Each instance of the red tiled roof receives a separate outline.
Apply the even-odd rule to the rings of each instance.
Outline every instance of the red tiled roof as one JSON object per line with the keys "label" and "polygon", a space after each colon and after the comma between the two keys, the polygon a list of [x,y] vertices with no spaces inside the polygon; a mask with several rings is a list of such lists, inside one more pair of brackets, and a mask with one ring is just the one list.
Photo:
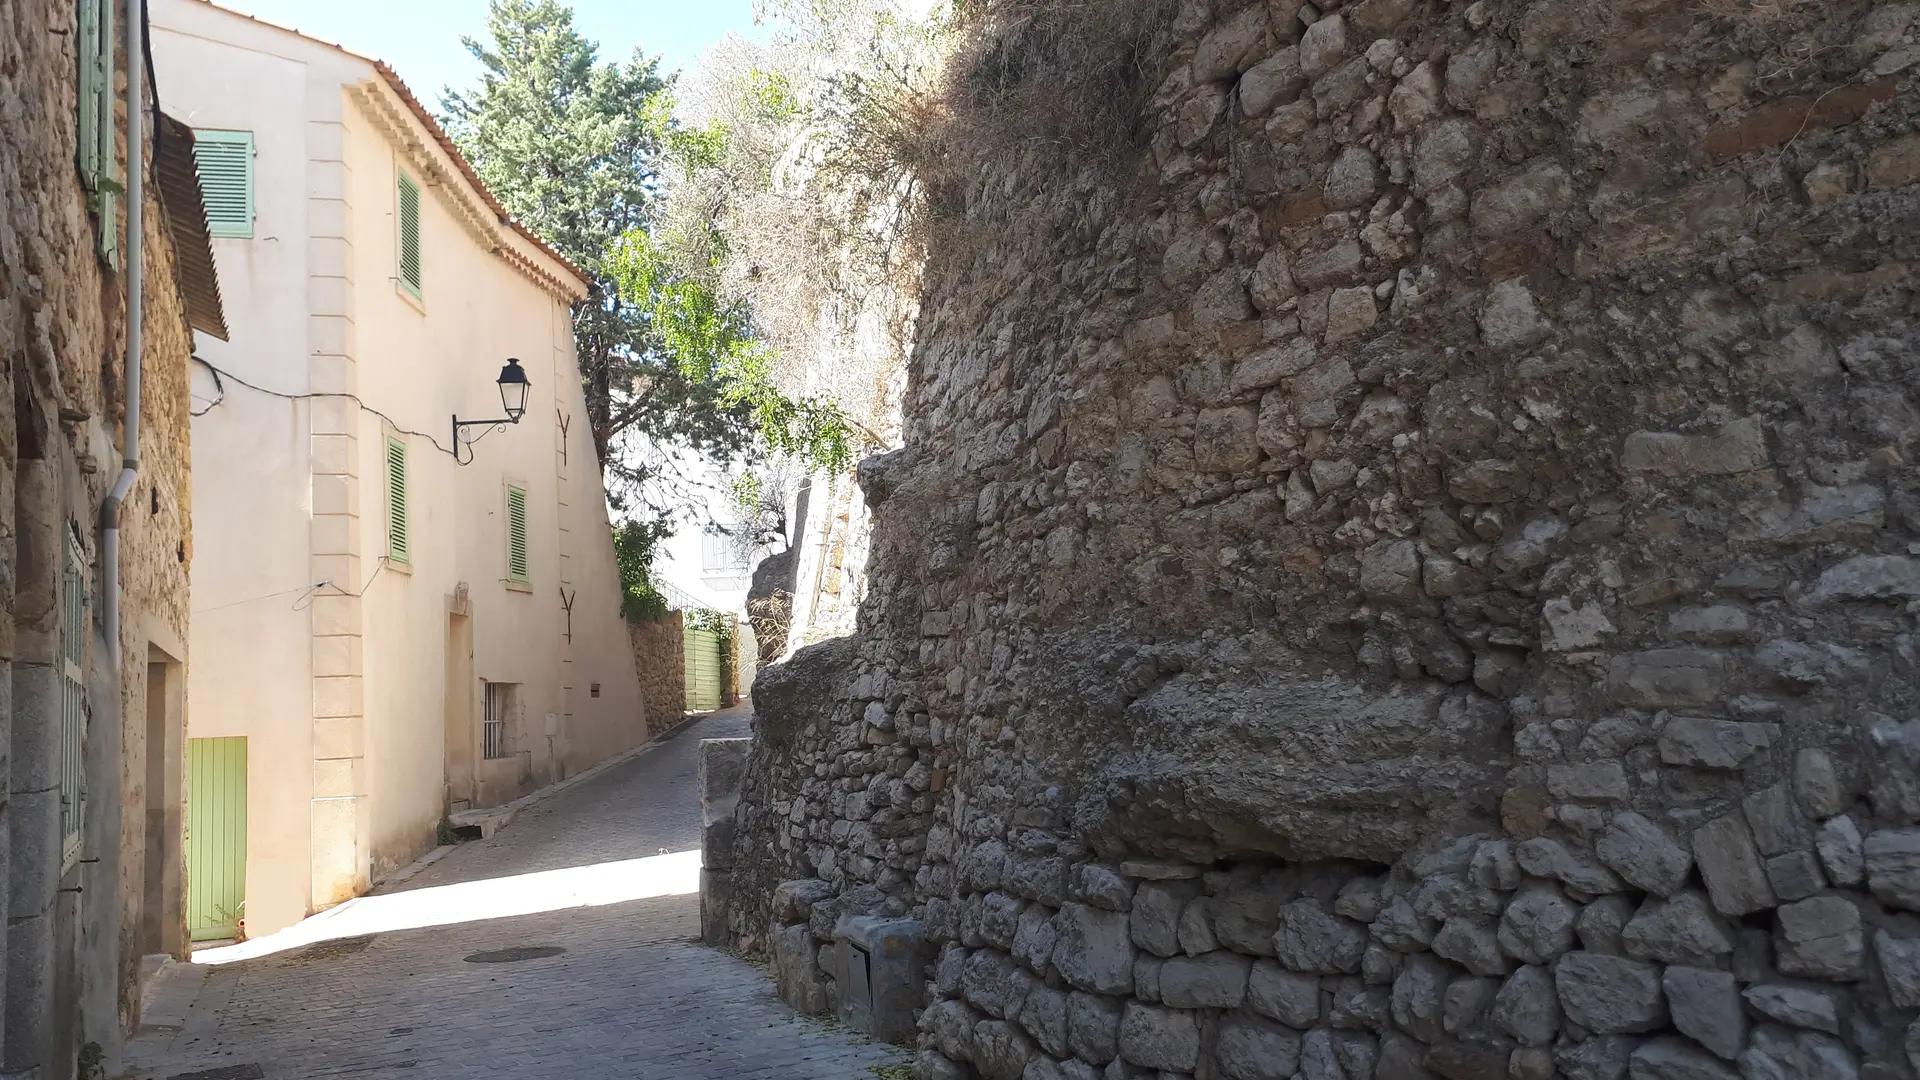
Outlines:
{"label": "red tiled roof", "polygon": [[541,251],[559,263],[578,279],[584,291],[592,279],[586,270],[565,256],[529,228],[513,218],[483,182],[453,140],[390,65],[381,60],[354,51],[343,46],[208,0],[195,0],[209,7],[312,41],[371,64],[405,104],[459,169],[471,187],[496,215],[501,223],[511,228]]}

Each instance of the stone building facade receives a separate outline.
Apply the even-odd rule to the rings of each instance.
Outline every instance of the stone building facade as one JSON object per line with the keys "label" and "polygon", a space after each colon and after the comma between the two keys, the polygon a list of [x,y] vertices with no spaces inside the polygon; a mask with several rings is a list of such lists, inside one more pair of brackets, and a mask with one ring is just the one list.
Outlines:
{"label": "stone building facade", "polygon": [[[203,940],[266,936],[351,897],[435,847],[442,824],[455,825],[641,745],[649,729],[624,621],[604,486],[592,452],[569,312],[588,293],[583,273],[506,213],[421,101],[387,64],[203,0],[152,0],[160,100],[209,139],[244,149],[213,252],[226,277],[231,341],[198,341],[191,388],[198,491],[190,751],[226,747],[228,767],[199,772],[193,792],[234,807],[222,848],[203,832],[195,861],[189,931]],[[499,381],[511,370],[523,380],[513,406]]]}
{"label": "stone building facade", "polygon": [[[192,327],[223,332],[188,129],[142,107],[143,224],[136,248],[145,273],[137,475],[119,513],[119,619],[106,625],[102,511],[125,455],[128,244],[125,5],[33,2],[9,6],[0,28],[0,245],[0,394],[0,605],[0,860],[6,945],[0,971],[0,1076],[60,1080],[115,1066],[118,1039],[138,1015],[137,977],[143,955],[184,954],[182,790],[190,525],[187,379]],[[86,131],[98,133],[100,182],[89,186],[75,162]],[[99,61],[92,81],[76,78],[91,44]],[[80,116],[90,90],[99,119],[83,126]],[[119,668],[107,637],[118,635]]]}
{"label": "stone building facade", "polygon": [[1097,5],[1114,47],[1098,66],[1067,5],[1025,4],[962,79],[976,89],[1048,85],[1056,105],[1032,126],[1108,101],[1137,101],[1124,145],[1091,155],[1018,129],[944,205],[960,243],[935,249],[905,396],[905,447],[860,469],[876,526],[858,633],[809,648],[758,678],[755,741],[731,820],[728,896],[708,910],[737,943],[771,951],[789,1001],[833,1008],[871,973],[842,964],[849,915],[913,917],[928,941],[917,1067],[923,1078],[1473,1078],[1914,1078],[1920,1069],[1920,331],[1920,6],[1911,3],[1705,4],[1663,0],[1334,0]]}

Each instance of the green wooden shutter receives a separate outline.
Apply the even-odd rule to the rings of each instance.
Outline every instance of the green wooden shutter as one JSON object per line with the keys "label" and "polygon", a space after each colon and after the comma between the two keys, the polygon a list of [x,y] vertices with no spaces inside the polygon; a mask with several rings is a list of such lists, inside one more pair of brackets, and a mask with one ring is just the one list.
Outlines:
{"label": "green wooden shutter", "polygon": [[417,299],[422,296],[422,275],[420,233],[420,195],[418,186],[406,173],[400,172],[398,183],[399,280],[402,286]]}
{"label": "green wooden shutter", "polygon": [[78,166],[98,219],[97,250],[101,257],[118,268],[118,225],[116,161],[117,147],[113,98],[114,46],[114,0],[79,0],[78,99],[79,106],[77,152]]}
{"label": "green wooden shutter", "polygon": [[194,150],[210,235],[218,237],[251,237],[254,233],[254,137],[252,131],[196,130]]}
{"label": "green wooden shutter", "polygon": [[508,546],[508,580],[525,585],[530,582],[529,567],[527,507],[526,493],[523,489],[509,486],[507,490]]}
{"label": "green wooden shutter", "polygon": [[186,859],[188,868],[187,922],[192,941],[235,938],[244,915],[247,850],[247,739],[243,737],[188,739]]}
{"label": "green wooden shutter", "polygon": [[95,187],[101,170],[100,139],[103,123],[101,88],[104,80],[100,64],[101,42],[105,28],[102,24],[103,4],[98,0],[79,0],[78,55],[78,120],[77,163],[84,181],[90,190]]}
{"label": "green wooden shutter", "polygon": [[387,440],[387,477],[389,516],[389,558],[395,562],[406,563],[410,561],[407,479],[407,457],[405,441],[390,436]]}
{"label": "green wooden shutter", "polygon": [[711,631],[687,628],[683,636],[685,703],[689,712],[713,711],[720,707],[721,642],[719,636]]}

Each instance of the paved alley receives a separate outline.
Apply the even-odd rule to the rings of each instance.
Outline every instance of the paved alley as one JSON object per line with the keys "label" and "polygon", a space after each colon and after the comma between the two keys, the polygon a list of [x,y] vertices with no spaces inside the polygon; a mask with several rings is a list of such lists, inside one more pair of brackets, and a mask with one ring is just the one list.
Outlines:
{"label": "paved alley", "polygon": [[[766,972],[697,943],[697,895],[683,893],[339,938],[229,964],[172,967],[162,977],[155,1014],[129,1048],[126,1076],[140,1080],[302,1080],[321,1077],[523,1080],[625,1078],[636,1080],[872,1080],[873,1068],[906,1060],[891,1047],[872,1045],[830,1024],[797,1016],[775,997]],[[742,708],[697,721],[656,747],[526,809],[491,839],[464,844],[384,895],[419,902],[445,919],[453,897],[507,891],[518,877],[633,861],[698,848],[696,758],[699,739],[746,734],[748,713]]]}

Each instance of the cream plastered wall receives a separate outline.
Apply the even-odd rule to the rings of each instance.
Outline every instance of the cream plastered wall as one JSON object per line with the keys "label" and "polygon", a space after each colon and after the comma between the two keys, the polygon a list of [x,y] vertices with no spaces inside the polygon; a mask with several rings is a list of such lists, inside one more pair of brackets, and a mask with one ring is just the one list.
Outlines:
{"label": "cream plastered wall", "polygon": [[[236,95],[212,75],[174,79],[181,106],[257,132],[260,217],[254,241],[222,241],[221,265],[248,258],[259,286],[234,299],[232,356],[257,348],[287,375],[321,396],[296,404],[238,389],[197,424],[225,442],[197,487],[228,492],[202,526],[236,551],[218,562],[207,543],[195,572],[226,595],[208,608],[299,583],[330,582],[294,605],[291,595],[213,612],[207,647],[226,677],[193,684],[217,704],[203,734],[248,734],[254,757],[250,804],[249,931],[263,934],[365,889],[368,881],[428,850],[449,807],[498,805],[645,741],[646,725],[619,605],[605,504],[572,351],[565,267],[495,220],[453,162],[369,61],[193,0],[163,0],[154,18],[176,33],[155,39],[161,65],[216,71],[260,50],[305,74]],[[524,420],[481,437],[469,465],[454,464],[450,417],[498,417],[497,373],[508,356],[519,357],[534,385]],[[397,288],[395,215],[399,169],[421,184],[423,295],[416,301]],[[480,753],[481,681],[517,683],[519,707],[505,760],[461,762]],[[406,565],[388,560],[387,437],[407,445],[410,552]],[[507,584],[506,486],[527,491],[531,579],[524,589]],[[449,726],[449,618],[458,613],[471,629],[471,678],[454,658],[451,678],[468,684]],[[256,569],[240,551],[271,535],[276,562]],[[304,257],[275,257],[268,234],[302,238]],[[266,131],[303,127],[298,144],[269,146]],[[216,427],[207,422],[244,401],[246,416]],[[293,204],[284,222],[269,197]],[[266,489],[290,494],[283,508]]]}
{"label": "cream plastered wall", "polygon": [[[310,864],[307,842],[312,765],[308,590],[315,582],[308,563],[310,401],[260,394],[227,379],[222,391],[207,366],[195,364],[192,371],[193,453],[206,468],[193,489],[193,515],[199,524],[190,567],[195,591],[190,633],[189,738],[247,736],[250,774],[248,817],[252,835],[247,870],[247,922],[254,932],[296,921],[308,912]],[[196,128],[252,130],[257,148],[254,237],[213,239],[230,335],[228,343],[196,334],[195,355],[250,383],[294,396],[308,393],[306,279],[309,256],[306,93],[312,72],[307,61],[283,54],[277,31],[243,24],[199,4],[156,3],[152,10],[156,74],[163,108]]]}

